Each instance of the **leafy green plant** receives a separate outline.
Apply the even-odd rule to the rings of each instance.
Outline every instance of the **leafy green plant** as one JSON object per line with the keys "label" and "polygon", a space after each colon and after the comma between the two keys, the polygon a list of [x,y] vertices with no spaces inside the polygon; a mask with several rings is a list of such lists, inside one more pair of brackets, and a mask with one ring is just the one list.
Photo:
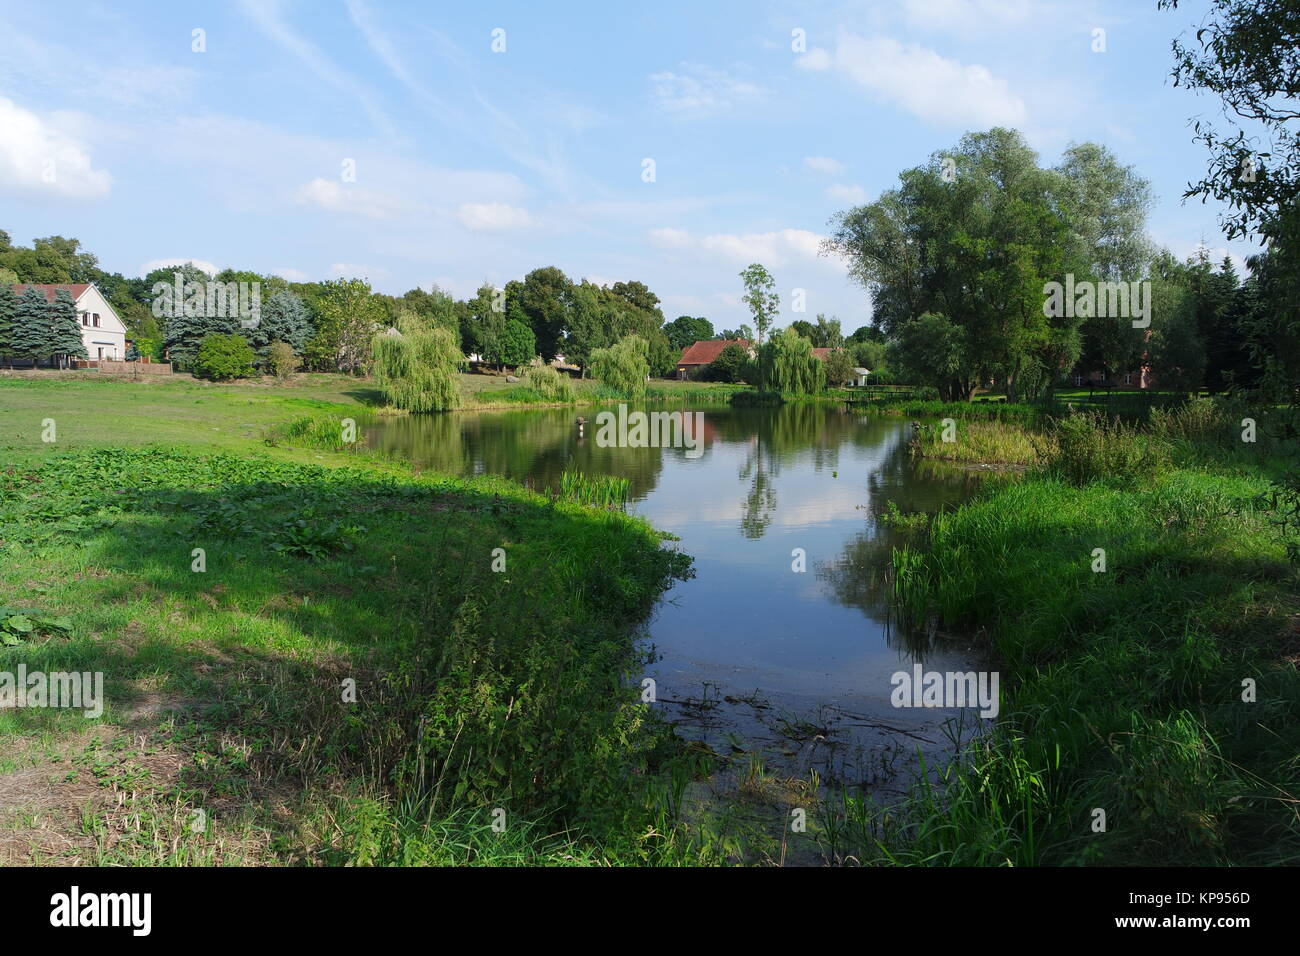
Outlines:
{"label": "leafy green plant", "polygon": [[193,364],[193,369],[196,375],[216,381],[224,381],[247,377],[253,374],[255,357],[253,349],[244,337],[236,334],[211,334],[203,337]]}
{"label": "leafy green plant", "polygon": [[13,646],[41,637],[57,635],[65,637],[72,629],[72,621],[66,616],[48,614],[39,610],[0,606],[0,645]]}

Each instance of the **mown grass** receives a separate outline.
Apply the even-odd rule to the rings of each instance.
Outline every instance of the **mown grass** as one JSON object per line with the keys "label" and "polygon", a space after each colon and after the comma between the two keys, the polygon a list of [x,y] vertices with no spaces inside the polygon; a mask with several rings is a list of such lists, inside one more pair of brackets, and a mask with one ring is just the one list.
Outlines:
{"label": "mown grass", "polygon": [[[394,476],[366,468],[326,468],[258,457],[207,456],[149,448],[85,450],[8,463],[0,473],[0,604],[37,593],[42,610],[65,610],[72,627],[0,651],[4,669],[103,671],[111,704],[102,722],[122,748],[102,775],[80,739],[94,721],[51,710],[8,710],[0,718],[7,751],[28,755],[30,742],[50,734],[67,745],[72,776],[35,761],[90,806],[76,841],[54,857],[63,862],[611,862],[698,860],[700,848],[665,815],[660,780],[681,757],[666,730],[638,700],[641,659],[631,631],[669,580],[686,573],[688,563],[639,518],[546,498],[503,480]],[[211,825],[201,834],[188,827],[193,809],[207,810]],[[505,837],[483,824],[502,811]],[[150,766],[156,754],[167,754],[172,773]]]}
{"label": "mown grass", "polygon": [[[1279,523],[1270,474],[1284,456],[1284,442],[1227,444],[1228,412],[1193,408],[1175,418],[1157,418],[1154,435],[1082,416],[1061,424],[1067,439],[1035,473],[931,520],[928,540],[894,553],[899,612],[915,626],[937,625],[982,639],[1003,683],[1002,717],[955,762],[919,784],[905,805],[887,810],[849,795],[834,814],[844,851],[878,862],[995,865],[1088,864],[1294,864],[1300,861],[1300,610],[1297,568],[1287,557],[1292,529]],[[1285,415],[1264,411],[1260,429],[1285,436]]]}

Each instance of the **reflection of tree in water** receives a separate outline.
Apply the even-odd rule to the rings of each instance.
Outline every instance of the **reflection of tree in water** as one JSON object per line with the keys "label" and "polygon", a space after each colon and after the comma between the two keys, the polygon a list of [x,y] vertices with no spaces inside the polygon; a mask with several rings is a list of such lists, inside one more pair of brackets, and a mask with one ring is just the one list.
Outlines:
{"label": "reflection of tree in water", "polygon": [[863,530],[848,540],[838,558],[817,563],[814,570],[829,596],[844,606],[859,608],[867,617],[881,624],[891,646],[899,646],[920,660],[937,645],[932,633],[903,625],[892,614],[892,552],[914,540],[909,532],[880,525],[876,516],[887,512],[891,501],[904,515],[918,511],[932,513],[955,506],[971,496],[984,477],[977,473],[911,460],[905,441],[898,441],[867,479],[866,525]]}
{"label": "reflection of tree in water", "polygon": [[724,437],[749,444],[746,461],[739,471],[739,478],[749,484],[742,511],[741,530],[746,538],[760,539],[772,522],[777,506],[775,479],[783,466],[805,455],[816,472],[839,469],[841,450],[846,443],[870,446],[880,444],[897,430],[897,425],[844,413],[840,406],[822,403],[787,404],[776,409],[737,409],[725,417],[718,429]]}
{"label": "reflection of tree in water", "polygon": [[[593,412],[570,409],[527,410],[449,413],[398,417],[367,427],[367,445],[383,453],[404,458],[421,467],[452,474],[494,474],[506,476],[540,490],[557,488],[565,468],[571,467],[588,474],[621,476],[630,480],[632,499],[642,499],[657,486],[665,454],[682,454],[680,450],[653,448],[597,448],[595,439],[596,431]],[[580,438],[574,421],[580,413],[589,419]]]}

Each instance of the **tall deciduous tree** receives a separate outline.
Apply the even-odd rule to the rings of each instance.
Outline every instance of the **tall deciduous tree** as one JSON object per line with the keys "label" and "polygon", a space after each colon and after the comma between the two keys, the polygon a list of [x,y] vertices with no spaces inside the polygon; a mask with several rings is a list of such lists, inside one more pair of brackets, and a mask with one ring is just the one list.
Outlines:
{"label": "tall deciduous tree", "polygon": [[340,279],[321,283],[320,291],[313,305],[317,318],[316,331],[306,345],[306,358],[313,368],[321,370],[339,370],[352,373],[363,372],[370,355],[371,343],[376,333],[380,331],[386,314],[384,306],[372,296],[370,285],[362,279]]}
{"label": "tall deciduous tree", "polygon": [[752,263],[739,274],[746,289],[742,299],[750,310],[757,332],[757,342],[761,345],[779,310],[780,298],[775,289],[775,282],[769,271],[761,263]]}

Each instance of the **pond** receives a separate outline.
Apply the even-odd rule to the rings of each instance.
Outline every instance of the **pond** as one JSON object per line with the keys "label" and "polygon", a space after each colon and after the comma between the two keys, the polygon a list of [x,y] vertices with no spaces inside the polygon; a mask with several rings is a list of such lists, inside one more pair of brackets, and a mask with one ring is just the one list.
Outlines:
{"label": "pond", "polygon": [[[891,548],[904,539],[876,519],[892,504],[903,513],[949,508],[971,494],[982,477],[966,471],[929,472],[907,454],[908,422],[849,412],[835,404],[792,404],[777,408],[700,407],[699,448],[603,447],[593,420],[603,409],[532,409],[393,418],[367,427],[368,446],[430,469],[461,474],[498,473],[541,489],[557,488],[566,467],[630,480],[630,508],[674,536],[695,561],[695,577],[677,584],[663,597],[647,629],[658,659],[650,670],[657,698],[685,733],[707,741],[777,751],[801,772],[811,767],[859,782],[889,778],[920,751],[946,751],[950,746],[944,722],[959,715],[957,708],[893,707],[893,675],[923,663],[926,672],[968,672],[982,667],[973,650],[908,635],[891,626],[888,579]],[[589,419],[581,434],[574,423],[579,414]],[[971,707],[961,724],[975,724]]]}

